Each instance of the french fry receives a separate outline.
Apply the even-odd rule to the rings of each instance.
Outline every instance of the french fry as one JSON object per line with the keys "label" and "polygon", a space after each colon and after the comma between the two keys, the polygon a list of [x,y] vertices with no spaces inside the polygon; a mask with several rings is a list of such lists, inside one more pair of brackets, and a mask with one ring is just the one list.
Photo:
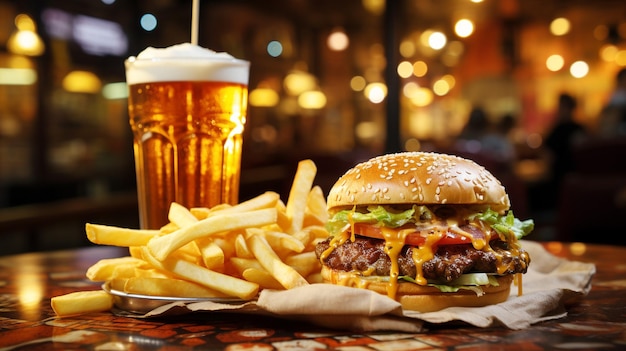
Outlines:
{"label": "french fry", "polygon": [[121,266],[142,267],[146,267],[146,262],[138,258],[132,257],[120,257],[118,258],[112,258],[102,259],[90,267],[88,269],[86,273],[87,278],[93,281],[106,281],[110,279],[116,278],[113,272]]}
{"label": "french fry", "polygon": [[293,236],[301,241],[305,246],[305,251],[314,251],[315,246],[319,240],[325,240],[329,235],[326,229],[322,226],[309,226],[304,228],[300,231],[293,234]]}
{"label": "french fry", "polygon": [[324,282],[324,280],[321,273],[317,272],[307,276],[307,278],[306,278],[310,285],[311,284],[319,284]]}
{"label": "french fry", "polygon": [[262,270],[264,270],[263,266],[261,266],[261,265],[256,258],[247,258],[235,257],[231,257],[229,261],[236,268],[240,275],[242,275],[245,270],[249,268],[254,268]]}
{"label": "french fry", "polygon": [[308,284],[308,282],[293,268],[281,261],[281,260],[271,247],[264,237],[260,236],[252,236],[247,239],[248,246],[262,266],[266,270],[286,289],[289,289]]}
{"label": "french fry", "polygon": [[286,232],[289,229],[291,224],[291,220],[287,217],[286,210],[286,206],[282,201],[278,201],[276,205],[277,212],[278,212],[276,224],[274,224],[278,227],[274,229],[282,231]]}
{"label": "french fry", "polygon": [[135,271],[134,277],[137,278],[161,278],[166,279],[175,277],[172,275],[174,274],[169,274],[166,272],[153,268],[146,269],[140,268],[136,268]]}
{"label": "french fry", "polygon": [[214,290],[186,280],[169,278],[137,277],[126,280],[123,289],[124,292],[129,293],[156,296],[187,297],[226,297],[229,296]]}
{"label": "french fry", "polygon": [[293,255],[286,258],[285,261],[286,264],[294,268],[300,275],[304,277],[308,277],[312,273],[321,269],[320,263],[314,251],[308,251],[302,253]]}
{"label": "french fry", "polygon": [[230,257],[234,256],[236,251],[234,243],[234,239],[232,239],[236,237],[233,233],[232,235],[220,236],[210,238],[211,242],[219,246],[224,253],[225,259],[226,262],[226,257]]}
{"label": "french fry", "polygon": [[237,257],[246,258],[254,258],[254,256],[250,250],[249,249],[244,236],[240,234],[236,236],[235,243],[235,252]]}
{"label": "french fry", "polygon": [[101,245],[122,246],[124,247],[145,245],[148,241],[159,234],[159,230],[141,230],[122,228],[96,224],[86,223],[85,228],[88,240],[93,243]]}
{"label": "french fry", "polygon": [[314,225],[324,225],[328,220],[328,214],[326,206],[326,200],[323,193],[322,189],[318,186],[314,186],[309,193],[307,197],[306,206],[304,213],[303,223],[303,227],[313,226]]}
{"label": "french fry", "polygon": [[142,256],[141,249],[142,251],[141,246],[130,246],[129,249],[129,254],[132,258],[133,257],[141,259]]}
{"label": "french fry", "polygon": [[211,213],[232,207],[232,205],[226,203],[222,203],[215,206],[211,208],[203,207],[195,207],[190,209],[190,212],[199,220],[206,219]]}
{"label": "french fry", "polygon": [[209,208],[201,207],[195,207],[197,208],[192,208],[189,210],[194,216],[197,220],[202,220],[207,218],[209,214],[210,210]]}
{"label": "french fry", "polygon": [[112,279],[106,282],[110,290],[115,290],[124,292],[124,287],[128,279],[124,279],[116,278],[117,279]]}
{"label": "french fry", "polygon": [[169,223],[168,223],[159,229],[159,235],[162,235],[169,234],[178,230],[179,229],[180,229],[177,225],[171,222]]}
{"label": "french fry", "polygon": [[[303,285],[322,282],[320,271],[321,265],[315,254],[315,244],[329,235],[324,227],[328,217],[324,194],[319,186],[313,186],[317,166],[310,160],[302,160],[298,165],[286,203],[281,200],[278,193],[269,191],[236,205],[222,204],[210,208],[202,207],[187,208],[178,203],[171,203],[168,215],[169,222],[158,230],[138,230],[86,223],[87,238],[97,244],[129,247],[129,256],[100,260],[87,270],[86,276],[93,281],[104,281],[111,289],[143,295],[181,297],[235,297],[246,300],[254,298],[260,289],[289,289]],[[109,295],[88,294],[67,295],[54,298],[53,305],[58,316],[110,309],[112,301]]]}
{"label": "french fry", "polygon": [[283,286],[269,273],[266,270],[257,268],[246,268],[242,273],[242,275],[246,280],[257,283],[261,288],[265,289],[269,289],[282,290]]}
{"label": "french fry", "polygon": [[276,221],[276,209],[270,208],[241,213],[230,213],[219,215],[211,216],[190,226],[178,230],[168,235],[153,238],[146,244],[153,255],[159,260],[165,260],[171,253],[195,239],[212,235],[212,234],[251,227],[267,225]]}
{"label": "french fry", "polygon": [[305,209],[307,204],[307,198],[313,184],[317,169],[313,161],[309,160],[303,160],[299,162],[286,205],[286,213],[287,217],[290,221],[290,225],[286,233],[292,234],[302,229]]}
{"label": "french fry", "polygon": [[120,264],[114,267],[110,277],[104,280],[119,279],[128,279],[136,276],[136,271],[138,268],[138,266],[134,264]]}
{"label": "french fry", "polygon": [[233,206],[228,206],[221,208],[213,209],[209,212],[209,216],[219,214],[237,213],[241,213],[253,211],[262,209],[273,208],[276,204],[280,197],[278,193],[269,191],[260,195],[248,200]]}
{"label": "french fry", "polygon": [[168,213],[168,219],[179,228],[183,228],[192,225],[199,221],[188,209],[181,205],[175,202],[171,202],[170,209]]}
{"label": "french fry", "polygon": [[235,296],[245,300],[251,299],[258,293],[259,285],[251,282],[228,275],[213,271],[186,261],[175,257],[171,257],[161,261],[153,256],[147,247],[144,247],[144,257],[150,264],[159,269],[171,272],[179,277],[199,284],[230,296]]}
{"label": "french fry", "polygon": [[51,305],[56,315],[60,317],[70,316],[85,313],[103,312],[111,310],[113,306],[113,297],[103,290],[98,290],[94,291],[83,291],[75,292],[51,298]]}
{"label": "french fry", "polygon": [[200,247],[200,254],[205,267],[212,270],[221,271],[224,269],[225,255],[223,250],[217,243],[213,242],[208,242]]}
{"label": "french fry", "polygon": [[258,228],[247,228],[246,231],[246,236],[248,237],[258,235],[263,236],[274,250],[275,252],[279,253],[279,251],[284,252],[299,253],[303,251],[305,247],[303,243],[297,238],[285,233],[270,230],[266,230]]}

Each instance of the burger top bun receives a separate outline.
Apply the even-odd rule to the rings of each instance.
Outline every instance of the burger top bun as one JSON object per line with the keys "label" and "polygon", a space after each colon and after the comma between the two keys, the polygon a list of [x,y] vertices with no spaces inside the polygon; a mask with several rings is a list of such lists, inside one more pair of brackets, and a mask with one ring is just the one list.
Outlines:
{"label": "burger top bun", "polygon": [[357,165],[342,175],[328,193],[327,206],[330,212],[355,205],[434,204],[489,205],[492,210],[500,212],[508,210],[510,206],[509,197],[499,180],[483,167],[470,160],[452,155],[422,152],[406,152],[379,156]]}

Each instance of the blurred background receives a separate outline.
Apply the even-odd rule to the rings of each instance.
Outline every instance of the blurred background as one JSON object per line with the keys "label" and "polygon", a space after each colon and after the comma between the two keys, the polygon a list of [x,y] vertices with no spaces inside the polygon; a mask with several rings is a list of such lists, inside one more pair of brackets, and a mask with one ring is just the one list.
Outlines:
{"label": "blurred background", "polygon": [[[241,201],[271,189],[279,192],[286,199],[297,161],[311,157],[319,167],[316,183],[326,191],[346,169],[377,154],[407,150],[440,151],[472,158],[492,171],[507,187],[517,218],[534,218],[537,230],[528,239],[598,242],[626,244],[623,220],[626,213],[626,112],[626,83],[618,83],[618,72],[626,67],[626,2],[619,0],[344,0],[340,1],[318,0],[204,0],[200,2],[199,45],[251,61],[248,122],[245,135]],[[85,246],[84,222],[138,227],[132,142],[128,118],[123,60],[148,46],[161,47],[190,41],[192,0],[0,0],[0,254]]]}

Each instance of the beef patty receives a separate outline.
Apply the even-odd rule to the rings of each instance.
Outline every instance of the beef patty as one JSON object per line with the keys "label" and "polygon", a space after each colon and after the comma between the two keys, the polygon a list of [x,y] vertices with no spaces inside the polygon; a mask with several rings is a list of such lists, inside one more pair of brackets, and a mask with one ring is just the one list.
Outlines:
{"label": "beef patty", "polygon": [[[467,273],[498,273],[502,274],[525,273],[530,260],[528,254],[519,247],[519,255],[512,255],[505,241],[492,241],[490,245],[493,251],[489,250],[477,250],[470,244],[451,245],[439,246],[432,259],[423,264],[423,274],[426,279],[449,282]],[[349,240],[332,251],[325,259],[324,264],[333,269],[343,271],[365,271],[373,268],[372,275],[383,276],[388,276],[390,272],[391,261],[384,251],[385,240],[357,236],[354,242]],[[416,277],[416,269],[412,254],[413,247],[405,245],[398,258],[400,276],[405,276]],[[331,237],[316,245],[316,254],[319,259],[321,254],[328,249]],[[506,267],[505,271],[498,272],[498,266]],[[502,258],[502,262],[498,264],[498,257]]]}

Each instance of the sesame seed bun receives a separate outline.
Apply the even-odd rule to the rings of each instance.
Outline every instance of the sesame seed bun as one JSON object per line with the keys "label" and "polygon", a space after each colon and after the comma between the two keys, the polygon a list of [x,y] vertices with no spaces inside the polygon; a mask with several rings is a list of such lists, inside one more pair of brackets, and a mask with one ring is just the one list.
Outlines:
{"label": "sesame seed bun", "polygon": [[494,211],[503,212],[509,209],[510,204],[508,195],[499,180],[483,167],[470,160],[456,156],[437,153],[415,152],[407,152],[379,156],[359,164],[346,172],[329,191],[327,206],[330,213],[356,205],[432,204],[488,205]]}

